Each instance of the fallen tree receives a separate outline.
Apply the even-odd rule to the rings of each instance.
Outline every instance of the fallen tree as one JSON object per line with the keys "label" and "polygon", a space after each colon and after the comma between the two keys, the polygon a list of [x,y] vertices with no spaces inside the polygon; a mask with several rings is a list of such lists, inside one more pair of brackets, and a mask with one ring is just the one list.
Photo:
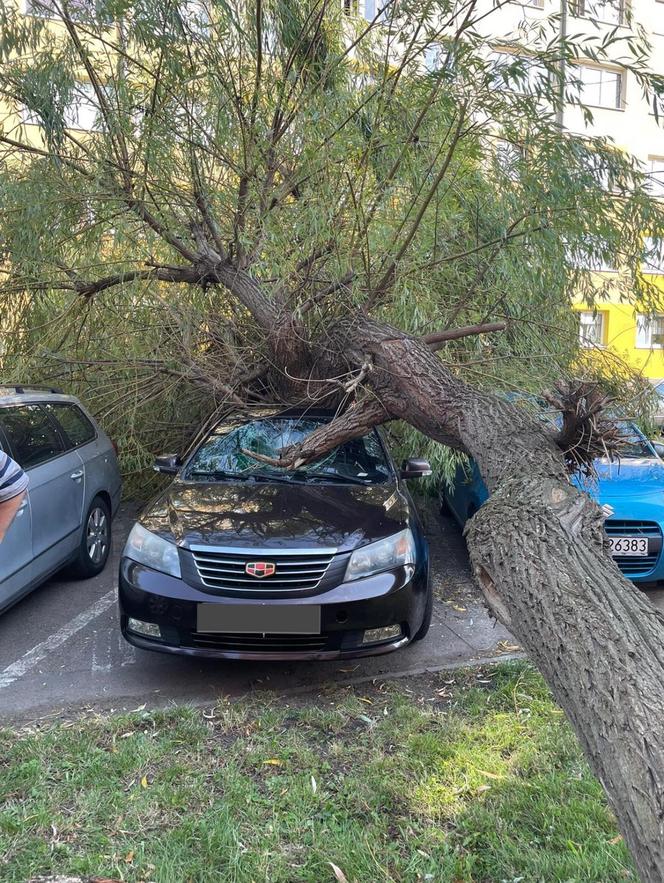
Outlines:
{"label": "fallen tree", "polygon": [[[569,468],[588,468],[600,445],[616,441],[593,386],[562,387],[555,396],[565,418],[556,432],[491,390],[520,382],[531,389],[573,369],[579,339],[569,304],[577,295],[595,303],[604,283],[578,265],[621,254],[625,269],[618,283],[647,310],[654,292],[640,273],[643,229],[655,236],[664,226],[661,208],[645,194],[638,165],[602,140],[569,136],[556,123],[561,57],[572,63],[581,50],[571,42],[534,30],[527,46],[541,64],[541,76],[532,77],[531,56],[492,60],[483,28],[504,2],[485,12],[475,0],[384,4],[371,21],[343,13],[352,7],[324,1],[201,5],[109,2],[95,14],[49,0],[46,10],[60,19],[62,31],[49,31],[49,22],[3,11],[0,94],[16,108],[18,123],[1,131],[3,213],[0,230],[7,260],[0,294],[22,330],[4,344],[21,370],[90,384],[92,367],[112,389],[129,384],[115,407],[125,420],[127,400],[143,405],[175,386],[187,397],[203,390],[209,409],[255,401],[335,402],[338,417],[279,460],[285,468],[315,459],[332,446],[389,421],[402,420],[429,439],[475,458],[492,495],[466,529],[474,574],[491,609],[527,649],[565,710],[607,794],[644,882],[664,877],[663,717],[664,620],[617,570],[607,551],[599,508],[569,483]],[[646,93],[661,86],[645,69],[639,36],[624,38],[630,69]],[[74,130],[64,109],[78,98],[78,112],[95,110],[89,132]],[[583,51],[601,59],[600,37],[587,39]]]}

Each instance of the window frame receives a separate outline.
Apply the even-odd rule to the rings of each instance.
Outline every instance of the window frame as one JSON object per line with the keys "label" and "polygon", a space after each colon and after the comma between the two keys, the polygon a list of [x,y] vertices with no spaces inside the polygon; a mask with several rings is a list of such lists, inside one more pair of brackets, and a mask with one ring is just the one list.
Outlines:
{"label": "window frame", "polygon": [[596,2],[600,2],[605,8],[607,4],[605,0],[577,0],[574,4],[574,14],[578,17],[583,18],[598,23],[622,27],[626,26],[626,19],[629,0],[618,0],[619,6],[617,10],[618,14],[618,21],[614,21],[609,18],[600,18],[595,14],[591,13],[586,10],[587,5]]}
{"label": "window frame", "polygon": [[[646,275],[660,276],[664,274],[664,238],[646,236],[643,241],[643,257],[641,263],[641,274]],[[659,268],[652,268],[656,265],[647,266],[648,243],[654,243],[659,242],[657,258],[660,261]],[[655,246],[653,245],[650,251],[654,251]]]}
{"label": "window frame", "polygon": [[[40,10],[31,8],[32,4],[36,0],[22,0],[21,5],[21,11],[24,16],[28,17],[37,18],[46,21],[58,21],[62,22],[63,20],[59,13],[55,9],[50,15],[46,9]],[[76,15],[76,10],[70,10],[73,21],[77,22],[84,19]],[[109,19],[105,19],[101,22],[109,26],[113,25],[113,20]],[[96,8],[94,12],[96,17]]]}
{"label": "window frame", "polygon": [[[584,349],[606,348],[607,311],[605,310],[579,310],[579,344]],[[600,325],[599,342],[584,337],[583,332],[584,323],[582,319],[585,315],[593,317],[593,325],[599,319]]]}
{"label": "window frame", "polygon": [[357,12],[346,11],[344,0],[342,0],[342,11],[345,16],[349,18],[357,17],[363,19],[367,22],[377,25],[385,25],[389,23],[398,9],[398,0],[371,0],[374,8],[374,15],[370,18],[367,13],[367,0],[351,0],[351,5],[355,6]]}
{"label": "window frame", "polygon": [[[494,66],[491,76],[497,90],[524,97],[539,98],[532,87],[531,76],[534,71],[539,77],[550,77],[550,72],[544,64],[535,56],[523,51],[513,51],[512,47],[498,46],[492,46],[488,55],[488,62]],[[521,80],[513,78],[508,82],[502,75],[500,71],[500,65],[509,63],[509,58],[523,63],[526,78]]]}
{"label": "window frame", "polygon": [[[652,155],[648,155],[647,161],[649,168],[647,175],[648,179],[647,190],[653,198],[664,198],[664,156]],[[657,173],[652,167],[654,162],[661,164],[661,169]],[[658,182],[659,189],[652,186],[653,182]]]}
{"label": "window frame", "polygon": [[[74,91],[74,95],[86,100],[88,105],[94,109],[95,113],[95,122],[100,114],[100,108],[92,101],[85,99],[84,94],[85,90],[91,91],[94,99],[94,87],[91,82],[83,81],[76,81],[76,87]],[[67,113],[76,103],[68,105],[65,109],[63,117],[63,121],[67,130],[80,132],[95,133],[101,131],[102,127],[93,123],[89,126],[85,126],[78,124],[74,124],[67,120]],[[83,90],[82,92],[77,90]]]}
{"label": "window frame", "polygon": [[[617,75],[619,86],[616,84],[616,97],[618,103],[609,105],[605,104],[597,103],[584,99],[585,83],[580,75],[575,78],[581,82],[581,87],[574,85],[574,89],[578,91],[578,98],[581,103],[594,108],[621,112],[625,110],[626,72],[624,69],[617,66],[597,64],[593,62],[584,60],[580,60],[572,65],[572,72],[577,71],[597,71],[601,73],[609,73]],[[602,84],[599,84],[601,99]]]}
{"label": "window frame", "polygon": [[[98,125],[82,126],[79,123],[73,125],[67,114],[75,107],[76,102],[68,104],[64,111],[63,118],[64,128],[69,131],[86,133],[91,135],[101,132],[103,128],[103,121]],[[42,123],[25,104],[20,104],[18,111],[22,125],[31,126],[42,127]],[[77,80],[75,84],[74,97],[78,96],[82,98],[83,96],[80,90],[91,90],[94,98],[94,87],[89,81]],[[90,107],[94,107],[96,120],[100,115],[100,108],[92,101],[86,101]]]}
{"label": "window frame", "polygon": [[[664,323],[664,313],[657,313],[651,316],[644,314],[636,313],[636,326],[635,349],[644,350],[664,350],[664,326],[660,335],[663,338],[661,343],[653,343],[653,322],[656,320]],[[647,342],[644,342],[643,337],[647,337]]]}
{"label": "window frame", "polygon": [[[41,405],[48,415],[57,425],[65,445],[68,445],[66,451],[76,450],[94,442],[98,440],[99,436],[98,428],[95,423],[84,411],[79,404],[71,402],[42,402]],[[75,444],[57,416],[57,411],[52,414],[47,410],[49,407],[54,409],[68,407],[77,410],[82,416],[91,426],[94,433],[92,437],[86,441]]]}
{"label": "window frame", "polygon": [[565,249],[567,263],[575,270],[590,273],[610,273],[614,274],[619,272],[618,266],[613,264],[609,265],[604,263],[604,259],[600,259],[599,265],[593,261],[591,256],[578,250],[572,251],[567,243]]}

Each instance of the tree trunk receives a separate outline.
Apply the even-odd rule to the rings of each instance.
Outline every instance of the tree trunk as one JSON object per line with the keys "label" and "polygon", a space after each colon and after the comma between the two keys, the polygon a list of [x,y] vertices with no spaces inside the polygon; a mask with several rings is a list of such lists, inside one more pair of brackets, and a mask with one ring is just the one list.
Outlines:
{"label": "tree trunk", "polygon": [[664,703],[662,685],[664,678],[664,620],[644,595],[622,576],[604,547],[600,510],[590,499],[560,480],[520,473],[519,462],[505,450],[514,477],[502,481],[467,526],[466,533],[473,570],[492,612],[512,631],[541,672],[576,731],[591,766],[605,790],[644,882],[659,883],[664,879]]}
{"label": "tree trunk", "polygon": [[368,382],[389,415],[404,419],[433,438],[468,452],[475,459],[492,495],[468,524],[466,534],[473,571],[492,613],[510,629],[538,667],[575,729],[592,769],[604,787],[644,883],[662,883],[664,873],[664,620],[642,593],[623,577],[608,553],[600,507],[570,484],[562,456],[550,432],[520,407],[466,385],[445,368],[423,343],[386,326],[364,322],[342,328],[325,340],[337,339],[348,360],[356,365],[373,362]]}

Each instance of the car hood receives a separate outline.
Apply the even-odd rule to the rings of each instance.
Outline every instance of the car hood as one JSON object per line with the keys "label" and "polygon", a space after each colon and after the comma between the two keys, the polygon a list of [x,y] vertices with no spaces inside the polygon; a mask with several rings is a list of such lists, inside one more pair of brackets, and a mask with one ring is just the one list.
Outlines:
{"label": "car hood", "polygon": [[604,503],[610,499],[629,498],[640,499],[658,497],[664,505],[664,462],[654,458],[645,458],[641,459],[625,459],[613,463],[603,459],[595,461],[597,479],[576,479],[575,483],[600,503]]}
{"label": "car hood", "polygon": [[211,545],[244,548],[334,548],[347,551],[394,533],[408,525],[409,501],[393,483],[368,486],[322,484],[233,482],[197,483],[177,480],[144,510],[139,520],[144,527],[185,548],[194,545]]}

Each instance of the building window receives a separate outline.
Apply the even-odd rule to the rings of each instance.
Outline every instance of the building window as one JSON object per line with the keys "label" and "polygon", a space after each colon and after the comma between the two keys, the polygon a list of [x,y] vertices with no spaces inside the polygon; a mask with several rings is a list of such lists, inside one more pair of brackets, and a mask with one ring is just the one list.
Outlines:
{"label": "building window", "polygon": [[64,123],[67,128],[86,131],[93,131],[99,128],[98,107],[93,86],[88,83],[76,83],[71,102],[65,110],[64,117]]}
{"label": "building window", "polygon": [[[99,18],[98,5],[97,0],[68,0],[67,9],[71,19],[75,20],[95,18]],[[56,0],[25,0],[25,13],[28,15],[49,18],[61,18]]]}
{"label": "building window", "polygon": [[568,262],[576,269],[594,272],[616,272],[616,267],[614,261],[607,257],[594,251],[592,252],[586,251],[578,247],[574,248],[568,247],[566,250]]}
{"label": "building window", "polygon": [[[361,10],[364,18],[369,22],[375,21],[379,23],[386,23],[391,21],[399,12],[400,0],[353,0],[348,4],[348,0],[342,0],[344,11],[349,7]],[[359,14],[356,12],[354,13],[348,12],[345,14]]]}
{"label": "building window", "polygon": [[541,62],[527,56],[494,49],[488,56],[493,69],[493,78],[496,88],[512,91],[523,95],[536,93],[538,87],[548,78],[548,72],[546,68]]}
{"label": "building window", "polygon": [[359,14],[359,0],[342,0],[342,10],[344,14],[350,17],[357,17]]}
{"label": "building window", "polygon": [[606,316],[605,312],[597,311],[582,311],[579,315],[579,340],[582,347],[589,348],[605,345],[606,321]]}
{"label": "building window", "polygon": [[656,197],[664,197],[664,157],[648,157],[648,181],[647,188],[650,194]]}
{"label": "building window", "polygon": [[[75,86],[68,106],[64,109],[63,121],[65,128],[86,131],[95,131],[100,128],[99,111],[93,86],[89,83],[77,82]],[[24,124],[42,126],[42,120],[39,114],[23,104],[20,108],[21,117]]]}
{"label": "building window", "polygon": [[[372,22],[375,20],[378,22],[385,22],[391,14],[391,10],[394,3],[389,0],[364,0],[364,10],[363,15],[366,20]],[[346,8],[346,4],[344,0],[344,11]]]}
{"label": "building window", "polygon": [[575,11],[578,16],[585,17],[601,22],[620,25],[624,23],[625,19],[625,4],[624,0],[578,0]]}
{"label": "building window", "polygon": [[574,65],[573,74],[580,82],[575,84],[579,100],[588,105],[616,109],[622,108],[623,82],[623,72],[612,69],[582,65]]}
{"label": "building window", "polygon": [[642,272],[650,274],[664,274],[664,242],[661,238],[647,237],[644,241],[644,255],[642,265]]}
{"label": "building window", "polygon": [[495,159],[498,167],[508,179],[515,181],[519,180],[523,163],[525,159],[525,152],[522,146],[500,138],[496,143],[495,150]]}
{"label": "building window", "polygon": [[664,348],[664,315],[658,314],[653,316],[649,316],[642,314],[637,314],[636,348],[645,349],[660,349]]}
{"label": "building window", "polygon": [[444,51],[443,46],[439,43],[433,42],[424,48],[423,59],[424,66],[429,73],[434,72],[440,69],[443,63]]}

